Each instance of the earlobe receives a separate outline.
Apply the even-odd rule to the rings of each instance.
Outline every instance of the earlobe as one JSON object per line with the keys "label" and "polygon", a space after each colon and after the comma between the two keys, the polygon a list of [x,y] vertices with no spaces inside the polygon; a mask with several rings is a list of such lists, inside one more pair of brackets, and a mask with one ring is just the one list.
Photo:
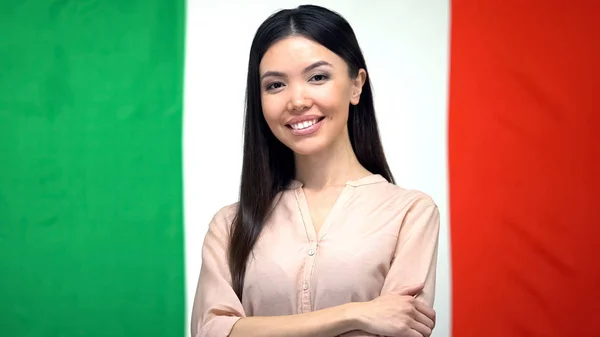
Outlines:
{"label": "earlobe", "polygon": [[366,71],[364,69],[360,69],[357,76],[355,80],[354,80],[352,93],[351,98],[351,104],[356,105],[358,104],[360,100],[360,96],[362,92],[362,88],[366,81],[367,75]]}
{"label": "earlobe", "polygon": [[362,89],[358,88],[355,87],[352,92],[350,103],[353,105],[357,105],[359,102]]}

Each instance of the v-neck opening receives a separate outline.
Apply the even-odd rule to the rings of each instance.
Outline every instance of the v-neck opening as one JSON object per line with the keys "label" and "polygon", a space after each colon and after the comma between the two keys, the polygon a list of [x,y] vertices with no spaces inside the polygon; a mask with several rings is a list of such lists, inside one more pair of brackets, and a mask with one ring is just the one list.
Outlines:
{"label": "v-neck opening", "polygon": [[358,179],[346,182],[341,192],[336,199],[325,218],[318,232],[315,228],[310,210],[302,182],[293,179],[287,187],[293,190],[295,195],[298,206],[307,237],[310,242],[320,242],[328,232],[346,203],[356,188],[358,188],[362,186],[388,182],[385,178],[379,174],[373,174]]}
{"label": "v-neck opening", "polygon": [[308,240],[317,242],[322,240],[329,230],[337,215],[340,212],[354,188],[350,185],[346,184],[327,213],[318,231],[314,225],[314,223],[304,188],[300,187],[296,188],[295,192],[298,200],[299,208],[307,234]]}

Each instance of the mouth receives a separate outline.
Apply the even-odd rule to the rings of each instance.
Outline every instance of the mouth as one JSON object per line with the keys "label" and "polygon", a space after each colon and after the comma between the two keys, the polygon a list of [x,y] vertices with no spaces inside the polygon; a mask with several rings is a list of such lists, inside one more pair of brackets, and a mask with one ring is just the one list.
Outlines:
{"label": "mouth", "polygon": [[317,118],[296,123],[292,123],[285,125],[289,128],[295,130],[303,130],[308,128],[322,121],[325,117],[319,117]]}
{"label": "mouth", "polygon": [[325,117],[318,117],[313,119],[295,123],[290,123],[285,126],[291,130],[293,134],[298,135],[305,135],[313,133],[317,131],[320,127]]}

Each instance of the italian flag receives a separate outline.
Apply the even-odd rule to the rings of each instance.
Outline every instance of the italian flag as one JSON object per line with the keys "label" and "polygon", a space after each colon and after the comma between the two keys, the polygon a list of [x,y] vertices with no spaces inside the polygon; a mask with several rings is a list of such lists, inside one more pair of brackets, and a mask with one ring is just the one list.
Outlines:
{"label": "italian flag", "polygon": [[[219,208],[236,200],[241,167],[242,127],[247,59],[253,34],[260,23],[274,11],[299,5],[296,1],[122,0],[88,1],[2,1],[0,13],[0,337],[188,337],[191,304],[201,263],[201,244],[211,217]],[[425,191],[436,200],[442,215],[435,306],[438,318],[433,337],[600,336],[600,210],[600,46],[600,2],[591,0],[468,0],[317,1],[341,14],[352,24],[370,68],[383,143],[398,184]]]}

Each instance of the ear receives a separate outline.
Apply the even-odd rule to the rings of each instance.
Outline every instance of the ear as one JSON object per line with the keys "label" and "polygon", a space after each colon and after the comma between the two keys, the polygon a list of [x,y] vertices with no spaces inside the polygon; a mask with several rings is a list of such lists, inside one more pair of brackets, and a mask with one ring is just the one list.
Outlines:
{"label": "ear", "polygon": [[367,74],[365,70],[361,68],[360,70],[359,68],[358,75],[352,81],[352,90],[351,95],[350,102],[353,106],[358,104],[360,100],[360,96],[362,92],[363,85],[365,84],[367,78]]}

